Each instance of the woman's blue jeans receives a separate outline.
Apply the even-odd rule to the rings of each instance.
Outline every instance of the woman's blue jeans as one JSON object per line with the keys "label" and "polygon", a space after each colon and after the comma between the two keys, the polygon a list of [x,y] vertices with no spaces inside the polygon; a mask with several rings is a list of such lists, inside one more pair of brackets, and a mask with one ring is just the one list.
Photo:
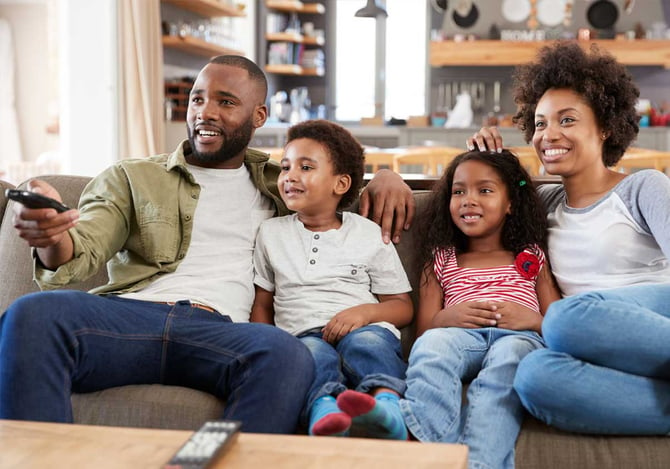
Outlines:
{"label": "woman's blue jeans", "polygon": [[65,422],[72,422],[71,392],[85,393],[123,385],[157,383],[190,387],[208,392],[227,401],[222,418],[242,421],[244,432],[291,433],[295,430],[307,391],[313,380],[314,366],[310,353],[295,337],[273,326],[260,324],[234,323],[226,316],[193,307],[186,301],[171,305],[64,290],[30,294],[16,300],[0,319],[0,418]]}
{"label": "woman's blue jeans", "polygon": [[548,349],[534,352],[521,362],[515,383],[515,387],[525,407],[537,418],[549,424],[565,430],[584,433],[670,435],[670,285],[643,285],[588,293],[566,298],[551,305],[543,322],[543,333]]}
{"label": "woman's blue jeans", "polygon": [[316,369],[316,375],[308,395],[303,418],[308,419],[310,410],[315,400],[326,395],[337,395],[350,387],[364,393],[378,387],[386,387],[402,395],[405,389],[405,376],[406,364],[402,357],[400,340],[389,330],[377,325],[368,325],[350,332],[334,345],[323,340],[321,332],[310,332],[300,335],[299,339],[305,344],[312,354]]}
{"label": "woman's blue jeans", "polygon": [[[497,469],[514,467],[514,450],[524,413],[523,407],[513,388],[514,375],[521,359],[533,350],[543,347],[542,339],[536,332],[492,328],[466,329],[453,327],[430,329],[417,339],[410,353],[405,398],[400,400],[400,406],[407,427],[418,440],[426,442],[441,442],[466,444],[469,448],[469,468]],[[467,404],[463,406],[462,398],[463,382],[471,381],[467,393]]]}

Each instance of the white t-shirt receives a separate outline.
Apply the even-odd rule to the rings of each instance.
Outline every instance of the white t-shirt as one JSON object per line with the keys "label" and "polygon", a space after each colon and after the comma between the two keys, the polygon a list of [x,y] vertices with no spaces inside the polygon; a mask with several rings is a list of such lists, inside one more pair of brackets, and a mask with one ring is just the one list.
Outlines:
{"label": "white t-shirt", "polygon": [[[274,292],[275,325],[295,335],[316,328],[324,327],[333,316],[344,309],[362,304],[377,303],[376,294],[397,294],[411,291],[411,287],[399,257],[393,245],[383,243],[379,226],[367,219],[351,212],[343,212],[342,227],[322,232],[314,232],[307,230],[295,214],[264,221],[260,228],[254,253],[255,283],[263,289]],[[399,331],[389,323],[378,323],[387,328],[399,337]]]}
{"label": "white t-shirt", "polygon": [[565,192],[562,185],[542,185],[537,189],[547,208],[549,225],[549,257],[558,284],[565,297],[588,291],[601,290],[640,284],[670,284],[670,179],[660,172],[652,170],[643,170],[626,177],[607,194],[589,207],[577,209],[567,206]]}
{"label": "white t-shirt", "polygon": [[120,295],[129,298],[152,301],[170,302],[184,300],[207,305],[228,316],[235,322],[248,322],[254,297],[253,276],[253,252],[256,234],[262,221],[274,216],[275,210],[271,201],[256,188],[245,165],[237,169],[208,169],[189,165],[188,169],[202,188],[196,209],[190,245],[185,257],[174,272],[160,277],[141,291]]}

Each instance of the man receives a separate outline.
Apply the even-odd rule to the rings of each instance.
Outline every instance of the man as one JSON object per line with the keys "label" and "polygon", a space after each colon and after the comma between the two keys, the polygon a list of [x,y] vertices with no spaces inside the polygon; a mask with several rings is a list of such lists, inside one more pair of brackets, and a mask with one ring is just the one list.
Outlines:
{"label": "man", "polygon": [[[0,319],[0,418],[72,422],[71,392],[89,392],[120,385],[158,383],[180,385],[204,390],[228,401],[222,418],[242,420],[245,432],[293,433],[305,394],[313,378],[313,363],[307,350],[295,338],[273,326],[247,323],[253,297],[252,252],[256,230],[262,220],[287,211],[276,191],[278,166],[268,161],[267,155],[247,148],[255,129],[265,124],[267,83],[264,74],[254,63],[240,56],[220,56],[205,66],[194,83],[187,115],[188,139],[174,152],[145,159],[120,161],[90,182],[81,197],[80,208],[59,214],[49,209],[33,210],[15,205],[14,224],[20,236],[36,249],[35,277],[43,289],[57,288],[92,275],[108,261],[109,283],[88,293],[66,289],[26,295],[14,302]],[[413,207],[396,176],[386,174],[376,182],[375,218],[383,215],[386,237],[397,239],[406,219],[411,220]],[[30,189],[60,200],[56,190],[40,180],[31,182]],[[368,195],[361,200],[364,213],[371,208]],[[395,211],[397,222],[392,237],[390,217]],[[389,186],[394,196],[386,198]]]}

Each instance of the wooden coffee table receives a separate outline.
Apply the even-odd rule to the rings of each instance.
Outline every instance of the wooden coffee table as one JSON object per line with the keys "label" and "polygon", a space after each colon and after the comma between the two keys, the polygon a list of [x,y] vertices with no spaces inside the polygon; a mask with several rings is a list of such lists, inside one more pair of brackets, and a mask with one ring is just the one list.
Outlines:
{"label": "wooden coffee table", "polygon": [[[0,467],[20,469],[53,467],[111,469],[161,468],[191,435],[191,431],[145,429],[62,424],[0,420]],[[241,433],[229,451],[213,463],[212,468],[253,468],[368,469],[418,468],[467,469],[467,447],[463,445],[391,441],[370,439]]]}

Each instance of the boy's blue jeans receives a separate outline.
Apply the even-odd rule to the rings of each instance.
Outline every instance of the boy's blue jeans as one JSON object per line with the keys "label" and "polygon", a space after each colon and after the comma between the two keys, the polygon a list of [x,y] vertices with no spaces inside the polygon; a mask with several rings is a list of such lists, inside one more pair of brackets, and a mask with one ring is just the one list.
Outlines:
{"label": "boy's blue jeans", "polygon": [[533,352],[520,363],[515,386],[526,408],[540,420],[565,430],[584,433],[670,435],[670,285],[644,285],[626,287],[577,295],[553,303],[548,310],[542,328],[548,349]]}
{"label": "boy's blue jeans", "polygon": [[334,346],[323,340],[321,332],[310,332],[300,335],[299,339],[305,344],[312,354],[316,369],[316,376],[309,392],[303,418],[308,419],[310,410],[315,400],[326,395],[337,395],[350,387],[364,393],[378,387],[385,387],[393,390],[402,395],[405,389],[405,376],[406,364],[402,357],[400,340],[389,330],[377,325],[368,325],[350,332]]}
{"label": "boy's blue jeans", "polygon": [[208,392],[227,401],[222,418],[242,421],[244,432],[291,433],[295,431],[306,393],[312,383],[314,366],[310,353],[296,338],[274,326],[233,322],[226,316],[193,307],[186,301],[171,305],[106,296],[98,296],[78,291],[63,290],[30,294],[16,300],[0,319],[0,418],[64,422],[72,422],[71,392],[85,393],[122,385],[157,383],[190,387]]}
{"label": "boy's blue jeans", "polygon": [[[514,450],[524,413],[523,407],[513,387],[513,383],[518,364],[528,353],[544,346],[538,333],[494,328],[467,329],[451,327],[430,329],[417,339],[410,353],[405,398],[399,402],[407,428],[418,440],[426,442],[442,442],[466,444],[469,448],[469,467],[497,469],[514,467]],[[464,382],[471,381],[467,393],[467,405],[462,407],[462,391]]]}

